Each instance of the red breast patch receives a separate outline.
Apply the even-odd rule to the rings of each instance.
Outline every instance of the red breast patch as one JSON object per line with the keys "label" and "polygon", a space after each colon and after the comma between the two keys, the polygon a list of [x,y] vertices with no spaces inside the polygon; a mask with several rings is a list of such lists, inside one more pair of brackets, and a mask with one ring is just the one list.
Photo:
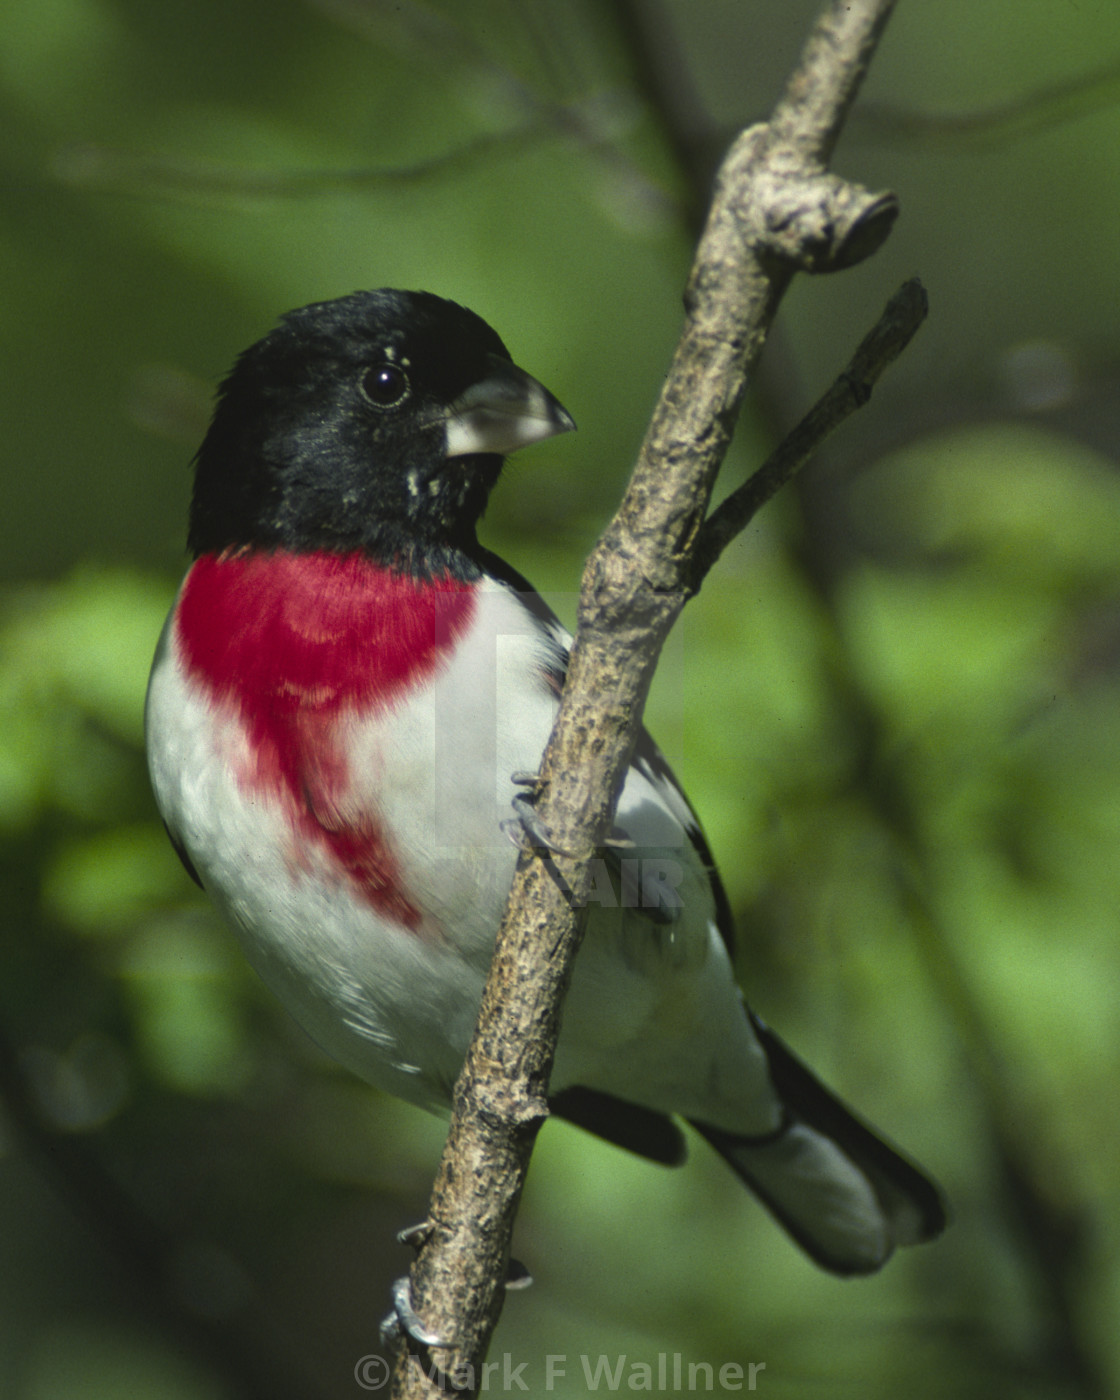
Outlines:
{"label": "red breast patch", "polygon": [[345,712],[387,710],[411,686],[433,674],[470,624],[474,609],[473,588],[448,576],[420,582],[374,565],[361,554],[245,552],[199,558],[184,583],[176,611],[176,637],[187,673],[220,704],[235,706],[247,734],[252,758],[238,776],[243,788],[282,800],[295,827],[294,863],[302,837],[323,845],[378,912],[414,930],[422,917],[399,883],[396,864],[371,811],[357,812],[348,799],[351,778],[342,744]]}

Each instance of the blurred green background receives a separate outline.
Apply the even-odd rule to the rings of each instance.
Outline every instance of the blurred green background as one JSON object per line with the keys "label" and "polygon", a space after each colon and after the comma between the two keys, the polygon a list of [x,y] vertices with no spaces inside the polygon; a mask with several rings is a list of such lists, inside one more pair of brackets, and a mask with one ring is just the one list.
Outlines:
{"label": "blurred green background", "polygon": [[[693,231],[713,164],[735,128],[766,113],[817,7],[814,0],[526,0],[424,5],[346,0],[6,0],[0,25],[3,197],[0,213],[0,402],[6,451],[0,533],[0,1395],[20,1400],[356,1396],[390,1282],[409,1262],[392,1233],[422,1215],[444,1127],[335,1071],[264,994],[164,842],[145,783],[140,716],[150,654],[181,570],[190,463],[218,377],[288,307],[374,285],[423,287],[473,306],[571,410],[581,432],[519,456],[489,512],[485,539],[545,589],[569,621],[582,558],[619,497],[675,338]],[[1120,11],[1106,0],[902,0],[837,156],[841,172],[899,193],[904,214],[883,253],[850,273],[794,284],[720,488],[736,482],[828,383],[904,276],[923,276],[932,318],[861,414],[725,557],[670,644],[649,714],[703,815],[742,924],[742,974],[754,1003],[832,1082],[936,1173],[953,1201],[953,1228],[867,1282],[834,1281],[803,1260],[700,1142],[679,1173],[638,1162],[559,1123],[542,1132],[514,1244],[538,1282],[506,1304],[489,1388],[574,1394],[636,1387],[700,1362],[769,1396],[1107,1397],[1120,1377],[1118,911],[1120,900]]]}

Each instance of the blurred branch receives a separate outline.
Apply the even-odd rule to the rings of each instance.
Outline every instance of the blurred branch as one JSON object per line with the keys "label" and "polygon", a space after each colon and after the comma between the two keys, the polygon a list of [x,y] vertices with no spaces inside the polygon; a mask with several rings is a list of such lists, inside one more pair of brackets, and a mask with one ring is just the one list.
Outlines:
{"label": "blurred branch", "polygon": [[465,27],[451,17],[452,12],[437,9],[418,0],[305,0],[309,6],[379,47],[390,47],[399,52],[415,52],[438,71],[465,69],[489,81],[508,103],[536,113],[546,105],[514,69],[502,63]]}
{"label": "blurred branch", "polygon": [[679,37],[662,0],[615,0],[615,12],[634,71],[634,80],[687,182],[685,217],[688,233],[697,238],[703,225],[706,198],[714,162],[722,148],[714,146],[711,120],[686,64]]}
{"label": "blurred branch", "polygon": [[51,164],[52,175],[63,184],[106,192],[178,198],[303,199],[346,190],[372,190],[418,183],[447,174],[459,176],[472,173],[478,164],[522,151],[539,142],[543,131],[539,125],[529,124],[471,139],[440,154],[397,166],[330,170],[289,170],[225,164],[186,157],[125,151],[91,144],[68,145],[57,152]]}
{"label": "blurred branch", "polygon": [[[437,154],[389,166],[292,170],[223,163],[176,155],[123,150],[87,142],[63,146],[52,158],[49,172],[64,185],[112,193],[176,199],[287,200],[314,198],[342,191],[373,191],[402,187],[438,178],[469,176],[477,167],[557,139],[575,146],[606,170],[609,188],[647,216],[678,218],[681,212],[677,195],[660,186],[620,144],[637,122],[641,113],[625,91],[585,84],[583,91],[566,99],[543,96],[511,66],[494,57],[469,30],[444,13],[412,0],[305,0],[312,7],[377,46],[418,53],[443,83],[449,71],[469,74],[471,103],[477,105],[480,86],[506,122],[499,130],[481,133]],[[557,44],[534,29],[535,15],[530,11],[520,17],[545,72],[557,83]]]}
{"label": "blurred branch", "polygon": [[893,196],[872,193],[826,172],[827,162],[893,7],[894,0],[834,0],[819,17],[769,121],[741,133],[723,163],[686,291],[685,326],[622,506],[595,548],[584,572],[577,631],[560,712],[543,760],[536,791],[537,813],[556,850],[522,854],[498,938],[474,1038],[456,1088],[454,1114],[410,1282],[412,1303],[426,1330],[444,1340],[436,1347],[439,1369],[421,1364],[403,1337],[396,1349],[393,1394],[402,1398],[439,1394],[442,1380],[473,1393],[502,1303],[512,1227],[535,1136],[544,1119],[562,999],[581,938],[590,885],[590,859],[606,839],[660,648],[689,594],[692,554],[701,536],[711,489],[731,436],[747,381],[793,273],[844,269],[875,251],[889,232],[897,209]]}
{"label": "blurred branch", "polygon": [[[1023,1256],[1024,1269],[1041,1303],[1046,1324],[1035,1341],[1054,1383],[1087,1400],[1106,1400],[1112,1389],[1093,1351],[1080,1314],[1094,1223],[1073,1186],[1070,1158],[1061,1144],[1039,1132],[1040,1111],[1025,1092],[1019,1075],[1000,1053],[984,1011],[953,951],[953,941],[931,892],[931,854],[921,836],[922,822],[897,784],[892,784],[885,804],[882,787],[867,786],[880,818],[904,853],[896,869],[899,890],[920,951],[933,981],[950,1010],[981,1099],[999,1179],[1001,1205]],[[869,739],[879,752],[887,746],[880,736],[884,724],[870,700],[857,692]]]}
{"label": "blurred branch", "polygon": [[934,144],[993,145],[1010,142],[1120,103],[1120,60],[1113,60],[1096,71],[1044,86],[1002,103],[961,113],[928,114],[892,104],[870,103],[861,106],[858,121],[860,134],[894,145]]}
{"label": "blurred branch", "polygon": [[[476,90],[479,85],[489,89],[499,110],[511,109],[521,115],[521,126],[557,135],[595,153],[619,179],[656,195],[659,203],[667,203],[668,195],[655,187],[646,175],[618,147],[619,126],[624,107],[622,93],[607,91],[594,92],[580,100],[559,101],[544,96],[512,66],[501,61],[448,13],[415,0],[306,0],[312,6],[377,45],[415,50],[438,73],[467,71]],[[530,7],[523,15],[515,5],[510,12],[518,17],[545,72],[555,80],[557,49],[555,35],[544,41],[533,25],[536,17]],[[563,7],[564,23],[571,24],[570,0]]]}
{"label": "blurred branch", "polygon": [[205,1316],[189,1310],[174,1296],[175,1260],[182,1256],[184,1242],[147,1212],[106,1168],[89,1138],[54,1127],[40,1104],[17,1050],[5,1027],[0,1027],[0,1108],[20,1148],[70,1208],[95,1231],[104,1248],[122,1263],[121,1278],[132,1291],[133,1303],[161,1333],[172,1338],[223,1381],[228,1393],[240,1400],[313,1400],[323,1393],[317,1384],[304,1382],[279,1353],[278,1339],[270,1334],[259,1309],[243,1310],[239,1317]]}
{"label": "blurred branch", "polygon": [[50,174],[63,185],[101,192],[155,198],[230,201],[310,199],[341,192],[370,192],[405,187],[438,179],[469,177],[482,166],[537,148],[546,140],[559,138],[572,143],[604,168],[612,181],[633,202],[653,215],[677,217],[680,209],[673,195],[653,181],[617,144],[630,118],[620,93],[605,92],[561,103],[539,104],[517,124],[468,139],[440,153],[397,165],[333,169],[286,170],[281,168],[234,165],[183,156],[123,150],[87,143],[67,145],[57,151],[50,162]]}

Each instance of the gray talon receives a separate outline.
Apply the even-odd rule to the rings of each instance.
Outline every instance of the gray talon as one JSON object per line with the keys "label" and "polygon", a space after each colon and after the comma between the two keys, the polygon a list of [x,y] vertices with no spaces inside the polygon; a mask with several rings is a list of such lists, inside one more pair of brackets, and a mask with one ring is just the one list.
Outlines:
{"label": "gray talon", "polygon": [[392,1286],[392,1309],[381,1322],[379,1331],[382,1345],[387,1348],[399,1339],[402,1333],[417,1346],[431,1349],[448,1347],[450,1343],[435,1333],[428,1330],[412,1306],[409,1280],[407,1276],[396,1280]]}
{"label": "gray talon", "polygon": [[526,853],[530,853],[533,849],[528,840],[522,822],[516,817],[512,817],[499,822],[499,829],[514,846]]}
{"label": "gray talon", "polygon": [[542,823],[535,810],[532,799],[522,794],[516,794],[511,803],[516,817],[532,844],[532,849],[542,849],[554,854],[574,858],[574,853],[564,849],[556,844],[546,826]]}
{"label": "gray talon", "polygon": [[416,1249],[420,1249],[432,1233],[432,1225],[430,1221],[425,1220],[403,1229],[397,1233],[396,1238],[397,1242],[402,1245],[410,1246]]}
{"label": "gray talon", "polygon": [[533,1277],[526,1266],[518,1260],[510,1258],[507,1265],[507,1274],[504,1285],[506,1291],[522,1290],[529,1287],[533,1282]]}

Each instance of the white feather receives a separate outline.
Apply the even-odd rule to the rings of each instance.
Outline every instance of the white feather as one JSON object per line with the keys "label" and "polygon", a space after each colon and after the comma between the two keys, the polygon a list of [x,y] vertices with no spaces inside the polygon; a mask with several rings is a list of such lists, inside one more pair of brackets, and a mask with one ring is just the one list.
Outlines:
{"label": "white feather", "polygon": [[[470,1037],[497,925],[516,863],[516,851],[501,828],[512,812],[513,773],[537,767],[554,720],[557,698],[542,679],[550,648],[538,622],[504,584],[487,580],[480,584],[471,628],[433,680],[375,719],[350,719],[347,741],[354,776],[342,812],[368,813],[391,838],[402,885],[423,916],[418,931],[406,931],[354,895],[326,850],[307,845],[293,870],[287,818],[236,779],[247,743],[236,715],[216,713],[211,700],[186,680],[170,631],[162,638],[149,690],[146,722],[153,784],[161,811],[235,930],[260,975],[322,1046],[361,1076],[427,1107],[445,1102]],[[761,1051],[742,1009],[714,916],[708,877],[679,816],[665,801],[664,784],[634,769],[623,789],[617,819],[636,846],[632,859],[666,872],[662,884],[681,896],[679,918],[660,925],[623,901],[613,873],[592,913],[567,1005],[553,1088],[580,1083],[656,1108],[703,1118],[730,1131],[766,1132],[779,1113]]]}

